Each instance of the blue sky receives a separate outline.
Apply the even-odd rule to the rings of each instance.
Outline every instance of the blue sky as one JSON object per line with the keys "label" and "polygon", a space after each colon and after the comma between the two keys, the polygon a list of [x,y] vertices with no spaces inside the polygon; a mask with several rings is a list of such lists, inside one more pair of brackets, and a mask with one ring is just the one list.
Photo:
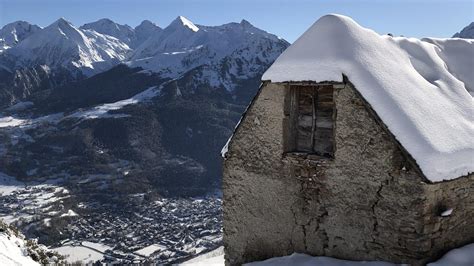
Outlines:
{"label": "blue sky", "polygon": [[328,13],[339,13],[353,17],[358,23],[366,27],[371,28],[380,33],[389,33],[413,37],[449,37],[474,20],[474,0],[331,0],[178,0],[0,0],[0,26],[16,20],[25,20],[42,26],[46,26],[60,17],[64,17],[76,25],[81,25],[102,18],[107,17],[119,23],[136,26],[144,19],[148,19],[163,27],[167,25],[179,15],[185,16],[196,24],[211,25],[220,25],[224,23],[246,19],[256,26],[263,29],[276,34],[292,42],[300,35],[315,21],[321,16]]}

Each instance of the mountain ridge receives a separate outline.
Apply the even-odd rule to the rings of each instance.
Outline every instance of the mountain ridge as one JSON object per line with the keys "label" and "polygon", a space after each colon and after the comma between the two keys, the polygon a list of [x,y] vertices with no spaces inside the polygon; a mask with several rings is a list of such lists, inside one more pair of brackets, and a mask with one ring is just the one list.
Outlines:
{"label": "mountain ridge", "polygon": [[[0,56],[0,63],[14,70],[26,67],[35,67],[39,65],[47,65],[50,69],[61,68],[71,69],[71,71],[78,70],[89,76],[109,68],[124,59],[126,54],[130,49],[127,45],[114,38],[107,35],[103,35],[91,30],[80,30],[63,18],[61,18],[46,27],[37,31],[21,41],[15,46],[3,52]],[[94,67],[98,67],[97,71]]]}
{"label": "mountain ridge", "polygon": [[[195,24],[183,16],[179,16],[163,29],[146,20],[134,28],[116,23],[109,19],[103,19],[77,27],[65,19],[61,18],[32,34],[0,54],[0,74],[4,77],[0,82],[0,88],[4,88],[4,92],[0,91],[0,106],[15,104],[35,92],[60,86],[66,82],[77,81],[101,73],[122,63],[132,68],[140,67],[149,72],[157,73],[163,78],[176,78],[193,69],[202,65],[213,66],[214,72],[223,69],[221,65],[237,56],[240,65],[233,64],[234,68],[220,75],[219,82],[208,82],[215,84],[220,83],[231,89],[232,84],[230,80],[238,76],[245,78],[243,73],[238,74],[238,69],[257,71],[248,65],[256,63],[252,53],[247,52],[257,46],[267,51],[259,56],[258,62],[268,62],[274,60],[281,50],[289,45],[285,40],[253,26],[246,20],[224,24],[219,26],[207,26]],[[21,79],[15,79],[19,74]],[[57,77],[62,77],[59,83]],[[132,43],[131,48],[127,43]]]}
{"label": "mountain ridge", "polygon": [[470,24],[465,27],[459,32],[453,35],[453,38],[463,38],[474,39],[474,22],[471,22]]}
{"label": "mountain ridge", "polygon": [[5,26],[0,29],[0,53],[14,46],[19,42],[23,40],[32,34],[41,29],[38,25],[31,24],[25,21],[16,21],[5,25]]}

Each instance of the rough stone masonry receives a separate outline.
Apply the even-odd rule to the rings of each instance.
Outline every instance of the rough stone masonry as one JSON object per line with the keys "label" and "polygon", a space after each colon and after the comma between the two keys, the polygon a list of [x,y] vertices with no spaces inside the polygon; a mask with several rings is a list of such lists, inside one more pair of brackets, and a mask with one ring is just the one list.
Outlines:
{"label": "rough stone masonry", "polygon": [[292,92],[289,83],[271,83],[265,82],[244,116],[231,141],[225,158],[223,180],[224,240],[226,265],[239,265],[243,263],[292,254],[294,252],[352,260],[378,260],[419,265],[435,260],[448,250],[474,241],[474,175],[465,176],[448,182],[430,183],[419,170],[414,160],[406,153],[350,82],[332,84],[334,91],[334,155],[330,158],[308,153],[290,151],[292,118],[289,98]]}

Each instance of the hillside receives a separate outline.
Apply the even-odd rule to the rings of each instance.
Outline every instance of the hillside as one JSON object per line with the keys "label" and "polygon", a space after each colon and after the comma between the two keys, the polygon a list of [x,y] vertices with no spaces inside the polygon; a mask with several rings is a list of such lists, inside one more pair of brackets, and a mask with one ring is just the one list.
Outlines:
{"label": "hillside", "polygon": [[14,227],[6,224],[0,220],[0,264],[4,266],[32,265],[43,265],[51,263],[59,263],[63,262],[63,257],[55,252],[49,250],[42,246],[38,245],[36,241],[32,240],[27,240],[22,233],[21,233]]}

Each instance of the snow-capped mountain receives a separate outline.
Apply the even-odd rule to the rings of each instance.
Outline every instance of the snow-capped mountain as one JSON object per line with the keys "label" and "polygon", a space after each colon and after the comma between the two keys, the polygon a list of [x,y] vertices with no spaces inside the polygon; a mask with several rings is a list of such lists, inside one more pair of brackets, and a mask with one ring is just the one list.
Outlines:
{"label": "snow-capped mountain", "polygon": [[18,43],[14,48],[9,49],[0,55],[0,75],[4,75],[0,83],[0,106],[8,106],[29,97],[39,91],[50,89],[100,73],[122,63],[132,67],[139,67],[157,74],[162,78],[176,78],[197,67],[204,72],[192,71],[192,75],[196,78],[194,87],[206,84],[214,88],[225,88],[230,91],[236,87],[237,79],[243,80],[255,77],[260,73],[289,45],[286,41],[253,26],[247,21],[243,20],[239,23],[230,23],[219,26],[209,26],[197,25],[180,15],[170,25],[163,29],[146,20],[133,29],[126,25],[120,25],[108,19],[103,19],[77,28],[65,19],[60,19],[43,29],[37,31]]}
{"label": "snow-capped mountain", "polygon": [[64,19],[61,18],[45,28],[40,30],[33,34],[2,54],[2,64],[12,69],[34,67],[38,65],[45,65],[52,69],[59,68],[63,68],[71,70],[79,70],[86,75],[91,75],[105,70],[115,65],[125,58],[130,49],[126,44],[113,37],[101,34],[91,30],[80,30]]}
{"label": "snow-capped mountain", "polygon": [[[195,24],[185,17],[179,16],[165,29],[161,29],[150,21],[144,21],[134,29],[127,25],[120,25],[108,19],[104,19],[91,23],[86,24],[79,28],[62,18],[43,29],[38,30],[20,42],[14,47],[3,53],[0,59],[0,64],[13,71],[17,69],[35,67],[39,65],[45,65],[53,71],[59,68],[79,72],[88,76],[104,71],[121,62],[125,63],[131,67],[141,67],[166,77],[174,78],[200,65],[218,65],[227,57],[241,57],[242,62],[255,63],[251,61],[257,58],[259,62],[273,61],[274,54],[278,54],[289,45],[286,41],[255,27],[245,20],[239,23],[230,23],[219,26],[204,26]],[[266,51],[258,56],[250,50],[256,48],[260,51]],[[245,65],[238,67],[246,69]],[[232,75],[235,70],[230,69]]]}
{"label": "snow-capped mountain", "polygon": [[202,38],[202,34],[193,34],[200,30],[191,22],[182,16],[178,16],[171,24],[155,35],[151,37],[136,49],[131,57],[131,60],[135,60],[155,56],[166,52],[175,53],[179,53],[198,46],[206,41]]}
{"label": "snow-capped mountain", "polygon": [[133,42],[132,43],[131,47],[135,48],[147,40],[150,36],[154,36],[156,34],[162,29],[154,23],[148,20],[143,20],[145,21],[142,21],[140,25],[139,25],[134,28],[135,34],[135,41]]}
{"label": "snow-capped mountain", "polygon": [[[269,60],[273,61],[288,44],[286,41],[255,27],[245,20],[240,23],[230,23],[219,26],[206,26],[196,25],[187,18],[179,16],[168,26],[148,39],[133,52],[127,64],[134,67],[138,66],[151,71],[159,73],[163,76],[170,77],[176,77],[200,65],[219,65],[225,57],[232,58],[236,57],[249,64],[255,63],[250,61],[258,59],[262,63]],[[237,74],[235,69],[231,69],[232,74]],[[245,68],[245,64],[239,68]]]}
{"label": "snow-capped mountain", "polygon": [[21,41],[41,29],[39,26],[31,24],[25,21],[15,21],[17,22],[10,23],[4,26],[0,31],[0,53],[5,50],[10,48],[16,45]]}
{"label": "snow-capped mountain", "polygon": [[471,22],[469,25],[464,28],[459,32],[453,35],[453,38],[461,38],[474,39],[474,22]]}
{"label": "snow-capped mountain", "polygon": [[99,33],[108,35],[114,37],[128,45],[130,45],[134,38],[134,29],[127,25],[123,25],[116,23],[109,19],[105,18],[94,22],[85,24],[79,28],[87,30],[93,30]]}
{"label": "snow-capped mountain", "polygon": [[240,47],[245,47],[251,42],[257,39],[267,39],[277,42],[288,43],[274,35],[268,33],[255,27],[243,19],[241,23],[230,23],[219,26],[197,26],[189,20],[182,16],[179,16],[167,27],[149,39],[135,50],[130,60],[134,60],[150,57],[166,53],[175,55],[197,50],[207,46],[218,57],[222,57],[231,53]]}
{"label": "snow-capped mountain", "polygon": [[160,27],[148,20],[144,20],[141,24],[134,28],[127,25],[118,24],[113,21],[109,19],[104,18],[99,20],[95,22],[85,24],[79,28],[82,29],[88,29],[93,30],[99,33],[109,35],[114,37],[127,44],[130,48],[135,48],[141,44],[161,29]]}

